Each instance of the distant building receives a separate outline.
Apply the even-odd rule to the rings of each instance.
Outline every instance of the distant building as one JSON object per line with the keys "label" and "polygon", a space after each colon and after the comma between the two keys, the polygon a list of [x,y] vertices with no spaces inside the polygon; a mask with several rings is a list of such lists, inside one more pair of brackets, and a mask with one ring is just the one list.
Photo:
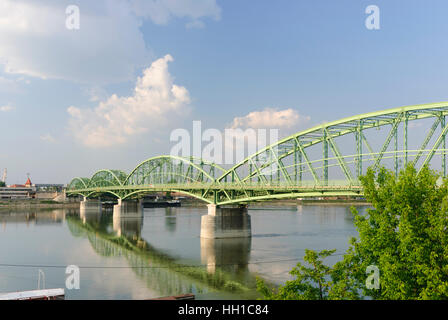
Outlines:
{"label": "distant building", "polygon": [[32,184],[30,179],[29,176],[25,184],[23,185],[18,184],[10,185],[9,188],[31,188],[32,186]]}
{"label": "distant building", "polygon": [[62,192],[64,188],[64,184],[37,184],[33,185],[36,187],[37,192]]}
{"label": "distant building", "polygon": [[22,184],[17,184],[11,185],[7,187],[0,187],[0,199],[20,199],[35,198],[36,192],[36,188],[31,182],[29,176],[25,184],[21,185]]}

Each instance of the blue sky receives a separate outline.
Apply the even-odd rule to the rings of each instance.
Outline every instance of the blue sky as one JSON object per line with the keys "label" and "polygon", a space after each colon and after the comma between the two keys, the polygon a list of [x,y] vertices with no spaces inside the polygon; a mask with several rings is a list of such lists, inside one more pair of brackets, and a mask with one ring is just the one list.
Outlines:
{"label": "blue sky", "polygon": [[[179,127],[191,129],[193,120],[201,120],[204,128],[225,129],[238,118],[248,125],[265,109],[272,113],[290,109],[292,121],[284,123],[260,121],[254,124],[264,127],[286,126],[286,132],[295,132],[319,123],[362,113],[406,105],[443,101],[447,100],[448,68],[448,29],[445,17],[448,7],[447,1],[389,0],[385,1],[323,0],[305,1],[225,0],[148,1],[136,0],[60,1],[0,0],[0,116],[3,133],[0,137],[0,169],[8,167],[8,183],[23,183],[28,171],[34,183],[68,183],[73,176],[89,176],[99,168],[117,168],[129,171],[144,159],[171,151],[170,132]],[[366,7],[373,4],[380,8],[380,30],[369,30],[365,27]],[[66,6],[76,4],[80,11],[80,30],[65,29]],[[154,97],[173,85],[180,89],[179,93],[160,100]],[[134,94],[140,76],[142,95]]]}

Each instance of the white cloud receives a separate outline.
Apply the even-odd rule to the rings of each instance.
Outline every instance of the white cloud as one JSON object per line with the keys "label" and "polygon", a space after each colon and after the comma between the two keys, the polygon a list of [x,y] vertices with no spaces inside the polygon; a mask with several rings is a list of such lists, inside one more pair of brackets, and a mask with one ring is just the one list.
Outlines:
{"label": "white cloud", "polygon": [[94,2],[85,0],[76,1],[80,9],[80,30],[68,30],[65,26],[66,15],[65,10],[68,3],[61,1],[1,0],[0,5],[0,63],[4,65],[6,73],[19,74],[35,77],[72,80],[80,82],[100,84],[130,80],[137,69],[142,67],[150,55],[139,29],[140,25],[139,21],[135,16],[125,0],[98,0]]}
{"label": "white cloud", "polygon": [[4,106],[0,106],[0,112],[8,112],[13,110],[14,109],[16,108],[10,105],[6,105]]}
{"label": "white cloud", "polygon": [[62,79],[90,84],[101,85],[131,80],[135,77],[135,73],[153,59],[150,49],[146,45],[140,28],[144,19],[150,19],[157,24],[165,24],[174,18],[186,18],[187,22],[201,24],[200,18],[206,17],[219,18],[220,10],[214,0],[190,0],[186,1],[156,0],[77,0],[75,3],[80,9],[80,30],[68,30],[65,24],[67,17],[65,10],[71,1],[49,0],[0,0],[0,63],[7,73],[24,75],[46,79]]}
{"label": "white cloud", "polygon": [[230,128],[266,128],[289,129],[293,128],[308,122],[311,118],[307,116],[301,116],[297,111],[290,108],[289,109],[279,110],[275,108],[266,108],[261,111],[255,111],[248,114],[246,116],[234,118],[232,124],[231,122]]}
{"label": "white cloud", "polygon": [[264,110],[251,112],[244,116],[234,118],[231,124],[227,126],[225,138],[224,144],[225,146],[224,150],[226,158],[225,164],[235,164],[240,162],[246,157],[267,146],[277,142],[280,137],[291,134],[300,130],[306,124],[310,121],[310,117],[300,115],[297,111],[290,108],[282,110],[274,108],[265,108]]}
{"label": "white cloud", "polygon": [[189,112],[190,97],[187,89],[173,83],[173,79],[168,70],[168,62],[174,60],[169,54],[152,63],[150,67],[144,70],[143,76],[138,78],[133,95],[128,97],[118,97],[115,93],[105,101],[99,103],[95,109],[82,109],[72,106],[67,110],[71,117],[70,126],[73,134],[83,144],[90,147],[107,147],[127,142],[130,137],[152,130],[157,131],[173,122],[176,118]]}

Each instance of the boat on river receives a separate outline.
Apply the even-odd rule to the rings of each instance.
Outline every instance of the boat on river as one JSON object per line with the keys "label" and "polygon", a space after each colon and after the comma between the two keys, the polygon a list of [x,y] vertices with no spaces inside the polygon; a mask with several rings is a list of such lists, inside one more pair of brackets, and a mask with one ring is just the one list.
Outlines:
{"label": "boat on river", "polygon": [[43,289],[27,291],[14,292],[10,293],[0,293],[0,300],[65,300],[65,294],[64,289],[60,288],[55,289]]}

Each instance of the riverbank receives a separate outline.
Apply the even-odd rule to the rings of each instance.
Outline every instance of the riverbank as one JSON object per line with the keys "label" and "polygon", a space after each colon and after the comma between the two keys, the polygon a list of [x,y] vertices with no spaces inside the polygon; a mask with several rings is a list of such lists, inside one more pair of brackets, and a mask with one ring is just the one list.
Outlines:
{"label": "riverbank", "polygon": [[[312,199],[308,200],[286,199],[284,200],[276,200],[260,202],[254,202],[249,204],[249,207],[254,209],[257,208],[294,206],[301,205],[353,205],[358,206],[369,205],[371,204],[364,200],[346,199],[339,199],[335,200],[331,199],[326,199],[318,200]],[[52,200],[32,199],[22,199],[18,200],[0,200],[0,209],[51,209],[66,208],[75,209],[79,208],[79,201],[71,202],[57,202]],[[207,205],[203,201],[194,199],[189,199],[181,201],[181,207],[204,207]]]}

